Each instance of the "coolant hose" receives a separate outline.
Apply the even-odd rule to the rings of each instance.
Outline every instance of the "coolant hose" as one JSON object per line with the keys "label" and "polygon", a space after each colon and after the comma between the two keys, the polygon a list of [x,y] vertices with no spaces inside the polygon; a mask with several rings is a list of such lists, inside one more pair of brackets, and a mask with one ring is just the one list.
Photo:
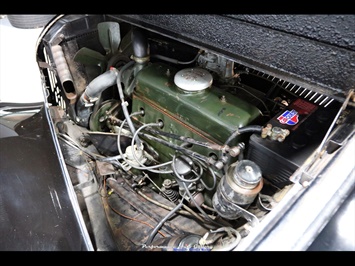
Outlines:
{"label": "coolant hose", "polygon": [[76,108],[77,118],[76,116],[77,121],[76,122],[80,125],[86,127],[88,126],[89,117],[92,111],[93,102],[95,102],[103,91],[113,85],[116,84],[116,80],[119,72],[116,68],[110,68],[110,69],[97,77],[89,83],[77,102]]}
{"label": "coolant hose", "polygon": [[96,100],[101,93],[107,88],[116,84],[116,79],[118,74],[118,70],[115,68],[110,68],[110,69],[97,77],[88,84],[85,91],[82,96],[83,97],[84,97],[91,102]]}

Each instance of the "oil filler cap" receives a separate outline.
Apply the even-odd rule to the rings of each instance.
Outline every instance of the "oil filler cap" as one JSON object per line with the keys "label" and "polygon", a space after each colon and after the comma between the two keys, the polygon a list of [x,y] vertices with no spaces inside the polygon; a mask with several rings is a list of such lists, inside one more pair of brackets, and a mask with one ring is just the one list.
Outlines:
{"label": "oil filler cap", "polygon": [[178,87],[187,92],[196,92],[204,90],[212,85],[213,79],[212,75],[206,70],[201,68],[187,68],[179,71],[175,74],[174,78],[174,82]]}

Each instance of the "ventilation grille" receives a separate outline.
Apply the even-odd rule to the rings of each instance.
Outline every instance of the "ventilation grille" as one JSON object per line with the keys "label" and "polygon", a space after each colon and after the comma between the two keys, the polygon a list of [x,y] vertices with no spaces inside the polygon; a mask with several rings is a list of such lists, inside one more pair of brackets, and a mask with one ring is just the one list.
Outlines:
{"label": "ventilation grille", "polygon": [[[49,84],[47,84],[48,102],[54,106],[61,106],[65,111],[66,105],[66,104],[62,96],[61,91],[61,85],[57,80],[55,71],[51,69],[48,69],[48,78]],[[45,59],[45,62],[49,65],[53,65],[47,52],[45,48],[43,48],[44,55]]]}
{"label": "ventilation grille", "polygon": [[328,96],[318,93],[306,88],[299,86],[278,78],[272,76],[256,70],[254,69],[248,68],[248,72],[259,77],[263,78],[275,83],[276,84],[284,89],[289,91],[298,96],[299,97],[303,98],[308,101],[318,105],[321,106],[326,107],[335,99],[333,99]]}

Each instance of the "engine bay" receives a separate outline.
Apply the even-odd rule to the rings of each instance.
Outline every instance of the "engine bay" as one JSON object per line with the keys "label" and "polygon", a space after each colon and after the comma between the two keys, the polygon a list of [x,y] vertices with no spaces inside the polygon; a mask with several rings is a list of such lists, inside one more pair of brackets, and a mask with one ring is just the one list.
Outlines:
{"label": "engine bay", "polygon": [[230,251],[235,249],[281,201],[294,184],[290,177],[307,160],[323,141],[339,112],[341,103],[329,97],[238,63],[221,54],[202,47],[195,47],[145,29],[113,21],[98,22],[96,27],[83,35],[62,39],[56,36],[48,43],[46,49],[46,63],[53,67],[49,72],[48,103],[63,156],[85,221],[96,250],[149,251],[191,250],[216,251]]}

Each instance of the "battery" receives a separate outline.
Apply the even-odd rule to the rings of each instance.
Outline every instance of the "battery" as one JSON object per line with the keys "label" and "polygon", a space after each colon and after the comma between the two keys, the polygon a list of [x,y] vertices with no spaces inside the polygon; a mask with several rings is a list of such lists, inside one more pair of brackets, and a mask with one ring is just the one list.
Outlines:
{"label": "battery", "polygon": [[289,135],[281,142],[268,138],[263,138],[259,135],[255,134],[251,135],[247,154],[247,158],[258,164],[263,174],[263,177],[279,188],[281,188],[292,183],[289,179],[292,174],[296,171],[315,150],[319,145],[324,137],[337,112],[336,105],[325,107],[320,106],[300,98],[298,98],[285,109],[280,112],[271,119],[268,123],[274,127],[278,127],[289,130]]}

